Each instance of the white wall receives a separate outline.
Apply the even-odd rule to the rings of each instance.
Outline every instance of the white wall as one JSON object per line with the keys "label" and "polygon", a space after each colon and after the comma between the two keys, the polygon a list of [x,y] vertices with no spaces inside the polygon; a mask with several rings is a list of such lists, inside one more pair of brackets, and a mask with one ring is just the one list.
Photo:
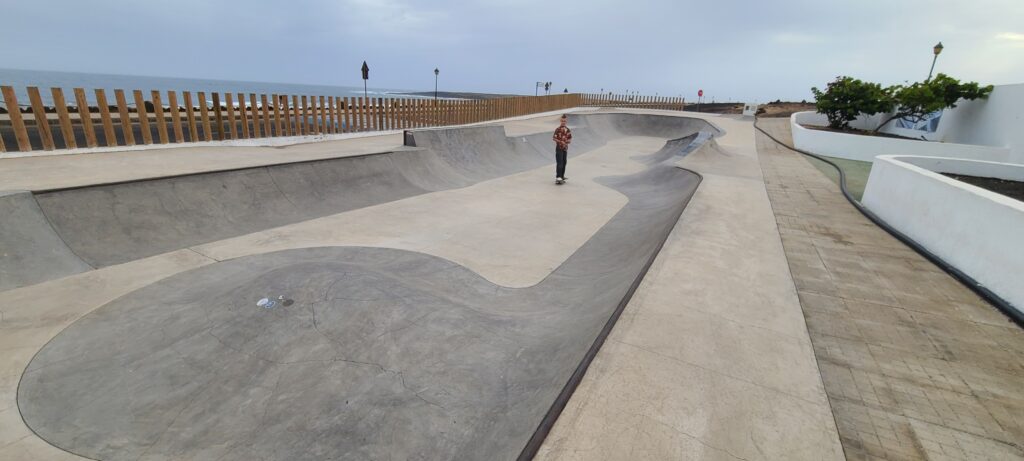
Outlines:
{"label": "white wall", "polygon": [[[1024,84],[997,85],[986,100],[960,101],[955,109],[945,109],[936,131],[932,133],[895,127],[895,122],[890,122],[880,131],[902,136],[963,145],[988,146],[1006,150],[1006,156],[989,158],[973,156],[969,153],[967,158],[994,161],[1004,161],[1017,164],[1024,164],[1024,94]],[[867,130],[873,130],[892,114],[877,114],[873,116],[861,116],[850,123],[850,127]],[[800,123],[827,126],[827,119],[820,113],[813,116],[805,116]],[[886,154],[930,155],[947,156],[946,150],[938,150],[933,154],[914,152],[886,152]]]}
{"label": "white wall", "polygon": [[881,156],[876,158],[867,183],[862,203],[886,222],[1011,303],[1019,310],[1024,309],[1024,285],[1020,276],[1024,273],[1024,240],[1020,237],[1024,228],[1024,203],[944,176],[937,172],[955,173],[1024,180],[1024,165],[984,162],[956,159],[903,156]]}
{"label": "white wall", "polygon": [[806,128],[800,125],[827,125],[826,116],[813,112],[798,112],[791,116],[792,137],[795,147],[817,154],[833,157],[872,162],[877,155],[914,155],[972,159],[990,161],[1005,162],[1009,160],[1010,152],[1008,148],[924,141],[842,133]]}

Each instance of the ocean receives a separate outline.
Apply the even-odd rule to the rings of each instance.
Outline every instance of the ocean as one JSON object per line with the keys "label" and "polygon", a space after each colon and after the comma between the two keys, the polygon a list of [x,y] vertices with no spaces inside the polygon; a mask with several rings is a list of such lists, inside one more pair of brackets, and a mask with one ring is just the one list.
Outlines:
{"label": "ocean", "polygon": [[[28,106],[29,102],[26,87],[35,86],[40,88],[40,94],[44,105],[54,105],[49,87],[62,87],[66,102],[74,104],[73,88],[84,88],[90,104],[95,104],[94,88],[104,89],[109,103],[113,100],[113,89],[142,90],[148,100],[150,90],[192,91],[194,98],[197,91],[288,95],[306,95],[352,97],[363,96],[363,87],[357,87],[221,80],[106,74],[8,69],[0,68],[0,85],[14,87],[19,106]],[[404,94],[415,90],[389,89],[371,87],[366,91],[370,97],[424,99],[429,97]]]}

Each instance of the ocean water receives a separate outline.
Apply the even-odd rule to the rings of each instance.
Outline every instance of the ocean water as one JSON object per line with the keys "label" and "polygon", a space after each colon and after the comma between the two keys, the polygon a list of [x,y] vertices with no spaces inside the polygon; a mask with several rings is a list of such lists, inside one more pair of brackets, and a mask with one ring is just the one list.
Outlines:
{"label": "ocean water", "polygon": [[[124,89],[128,100],[132,101],[130,90],[141,90],[148,101],[151,90],[165,91],[174,89],[180,96],[180,91],[191,91],[194,99],[197,91],[205,91],[209,100],[209,92],[219,92],[291,95],[304,95],[354,97],[363,95],[363,87],[318,85],[202,79],[66,72],[8,69],[0,68],[0,85],[14,87],[19,106],[28,106],[29,102],[26,87],[35,86],[40,88],[40,95],[44,105],[53,105],[50,87],[62,87],[66,103],[74,105],[73,88],[85,88],[89,104],[95,104],[94,88],[105,89],[108,104],[114,104],[114,89]],[[366,93],[371,97],[391,98],[396,97],[418,99],[428,97],[403,94],[414,90],[388,89],[369,87]]]}

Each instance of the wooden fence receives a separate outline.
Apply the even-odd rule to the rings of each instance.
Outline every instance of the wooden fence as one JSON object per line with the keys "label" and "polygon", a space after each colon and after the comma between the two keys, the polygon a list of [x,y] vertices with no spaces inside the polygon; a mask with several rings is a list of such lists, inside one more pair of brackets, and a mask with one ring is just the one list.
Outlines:
{"label": "wooden fence", "polygon": [[88,104],[86,89],[73,88],[73,101],[66,98],[61,88],[50,88],[53,106],[44,106],[38,87],[27,87],[28,103],[20,105],[12,86],[0,86],[7,114],[0,110],[0,152],[11,150],[25,151],[162,144],[409,129],[474,123],[582,106],[611,106],[682,110],[682,99],[582,94],[561,94],[546,96],[519,96],[481,100],[444,100],[397,98],[376,98],[217,92],[164,91],[114,90],[112,105],[103,89],[94,89],[95,105]]}

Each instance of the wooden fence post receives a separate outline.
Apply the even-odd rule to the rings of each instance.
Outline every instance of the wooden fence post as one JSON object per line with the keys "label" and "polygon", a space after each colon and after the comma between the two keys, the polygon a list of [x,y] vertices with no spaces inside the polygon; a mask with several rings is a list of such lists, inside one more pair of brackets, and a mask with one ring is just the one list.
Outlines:
{"label": "wooden fence post", "polygon": [[19,107],[17,103],[16,95],[12,86],[2,86],[0,90],[2,92],[15,135],[19,150],[25,152],[32,150],[29,136]]}
{"label": "wooden fence post", "polygon": [[194,105],[192,99],[190,91],[183,91],[183,100],[186,110],[186,118],[190,136],[189,139],[190,142],[199,142],[198,131],[196,121]]}
{"label": "wooden fence post", "polygon": [[85,136],[87,147],[93,148],[98,146],[96,135],[92,121],[90,108],[83,88],[73,88],[74,93],[79,116]]}
{"label": "wooden fence post", "polygon": [[101,123],[103,127],[105,146],[117,146],[118,144],[107,100],[103,89],[96,89],[94,90],[101,117]]}
{"label": "wooden fence post", "polygon": [[148,114],[145,105],[145,100],[141,90],[133,90],[133,98],[136,106],[136,110],[139,120],[139,124],[143,142],[145,145],[153,144],[152,135],[150,128]]}
{"label": "wooden fence post", "polygon": [[282,126],[280,112],[280,104],[281,100],[277,94],[271,94],[270,99],[272,103],[274,123],[273,124],[274,129],[272,134],[277,137],[283,136],[282,131]]}
{"label": "wooden fence post", "polygon": [[172,122],[172,127],[174,132],[176,144],[184,142],[184,138],[181,123],[180,116],[181,116],[177,102],[176,94],[174,90],[168,90],[168,97]]}
{"label": "wooden fence post", "polygon": [[214,118],[216,137],[217,141],[224,141],[224,136],[223,115],[219,92],[212,92],[212,97],[214,108]]}
{"label": "wooden fence post", "polygon": [[122,131],[122,135],[127,146],[135,146],[135,141],[133,127],[130,117],[127,104],[123,90],[119,89],[115,89],[115,96],[117,104]]}
{"label": "wooden fence post", "polygon": [[28,87],[27,90],[34,118],[36,122],[37,130],[39,136],[44,150],[54,150],[54,144],[51,131],[45,110],[41,100],[40,94],[37,87]]}
{"label": "wooden fence post", "polygon": [[151,90],[151,96],[154,107],[154,113],[157,126],[158,137],[161,144],[165,144],[169,143],[168,137],[168,133],[166,125],[166,119],[164,114],[160,92],[155,90]]}
{"label": "wooden fence post", "polygon": [[51,88],[51,94],[53,98],[55,108],[57,112],[62,136],[64,141],[64,147],[67,149],[78,147],[76,142],[65,99],[61,88]]}
{"label": "wooden fence post", "polygon": [[225,103],[228,120],[228,132],[230,136],[230,139],[234,140],[238,139],[238,130],[237,130],[235,113],[233,97],[232,93],[229,91],[224,93]]}
{"label": "wooden fence post", "polygon": [[250,111],[252,115],[252,120],[253,126],[251,132],[254,138],[261,138],[262,136],[261,132],[260,109],[257,103],[256,94],[251,92],[249,95],[250,107]]}
{"label": "wooden fence post", "polygon": [[200,117],[204,133],[203,137],[205,141],[212,141],[212,134],[211,123],[209,115],[209,106],[207,101],[205,92],[197,92],[198,101],[200,105]]}
{"label": "wooden fence post", "polygon": [[269,110],[266,94],[261,94],[260,96],[263,125],[264,137],[271,137],[272,135],[270,113],[270,108]]}

